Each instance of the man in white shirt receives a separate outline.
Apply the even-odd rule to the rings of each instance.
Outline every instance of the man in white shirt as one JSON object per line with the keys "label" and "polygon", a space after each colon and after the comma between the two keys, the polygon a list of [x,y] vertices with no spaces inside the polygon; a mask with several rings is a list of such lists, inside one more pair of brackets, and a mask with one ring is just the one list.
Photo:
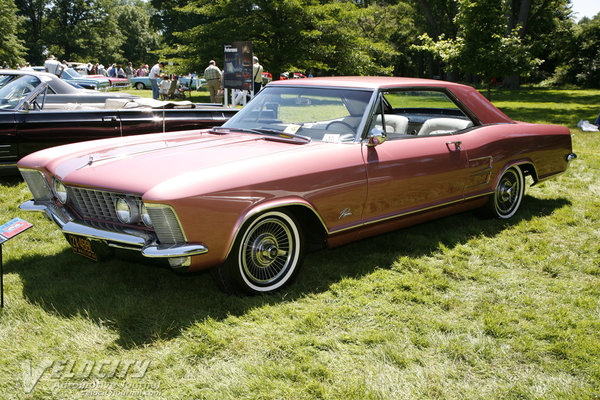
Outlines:
{"label": "man in white shirt", "polygon": [[152,67],[149,74],[149,77],[152,88],[153,95],[153,99],[158,100],[160,92],[159,93],[159,88],[157,80],[160,76],[161,68],[164,68],[164,64],[163,62],[159,62]]}
{"label": "man in white shirt", "polygon": [[54,55],[50,55],[48,59],[46,60],[44,65],[46,73],[47,72],[49,72],[54,74],[60,77],[64,68],[62,64],[58,61]]}
{"label": "man in white shirt", "polygon": [[263,69],[262,65],[259,64],[259,60],[255,55],[253,58],[253,94],[256,95],[261,90],[262,86],[262,77]]}

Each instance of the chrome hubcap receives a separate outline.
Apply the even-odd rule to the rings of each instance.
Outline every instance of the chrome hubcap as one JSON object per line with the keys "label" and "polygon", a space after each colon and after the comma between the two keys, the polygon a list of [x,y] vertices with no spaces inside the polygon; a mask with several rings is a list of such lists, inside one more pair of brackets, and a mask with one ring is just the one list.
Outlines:
{"label": "chrome hubcap", "polygon": [[276,218],[268,218],[257,223],[247,234],[242,244],[241,260],[244,272],[249,279],[255,283],[263,285],[273,283],[286,273],[291,264],[292,256],[294,249],[294,243],[291,230],[285,223]]}
{"label": "chrome hubcap", "polygon": [[516,205],[517,204],[520,191],[520,183],[518,177],[514,171],[508,171],[501,179],[498,186],[496,194],[496,202],[498,210],[501,214],[509,214]]}

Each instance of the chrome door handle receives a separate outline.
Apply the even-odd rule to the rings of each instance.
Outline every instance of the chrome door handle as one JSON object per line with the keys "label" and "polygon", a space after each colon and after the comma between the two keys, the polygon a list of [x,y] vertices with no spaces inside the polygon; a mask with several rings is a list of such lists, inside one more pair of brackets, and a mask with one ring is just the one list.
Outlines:
{"label": "chrome door handle", "polygon": [[[462,142],[460,141],[453,141],[451,142],[446,142],[446,145],[450,151],[459,151],[461,150],[461,146]],[[450,145],[454,145],[454,150],[452,150]]]}

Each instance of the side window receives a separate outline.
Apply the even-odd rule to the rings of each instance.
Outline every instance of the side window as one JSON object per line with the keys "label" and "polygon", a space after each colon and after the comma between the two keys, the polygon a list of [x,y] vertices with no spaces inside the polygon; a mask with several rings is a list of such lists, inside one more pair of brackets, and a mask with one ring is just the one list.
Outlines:
{"label": "side window", "polygon": [[384,116],[386,128],[389,126],[392,130],[387,139],[421,136],[448,135],[473,126],[473,122],[469,118],[444,92],[432,90],[418,89],[416,90],[403,90],[383,92],[384,103],[387,107]]}

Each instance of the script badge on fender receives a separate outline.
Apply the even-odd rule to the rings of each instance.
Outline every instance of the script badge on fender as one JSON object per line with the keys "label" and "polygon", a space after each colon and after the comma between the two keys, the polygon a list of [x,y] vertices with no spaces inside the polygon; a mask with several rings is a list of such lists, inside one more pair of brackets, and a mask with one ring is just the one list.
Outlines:
{"label": "script badge on fender", "polygon": [[92,245],[90,240],[84,237],[77,236],[68,234],[66,235],[74,253],[85,257],[98,262],[98,257],[95,251],[93,250]]}

